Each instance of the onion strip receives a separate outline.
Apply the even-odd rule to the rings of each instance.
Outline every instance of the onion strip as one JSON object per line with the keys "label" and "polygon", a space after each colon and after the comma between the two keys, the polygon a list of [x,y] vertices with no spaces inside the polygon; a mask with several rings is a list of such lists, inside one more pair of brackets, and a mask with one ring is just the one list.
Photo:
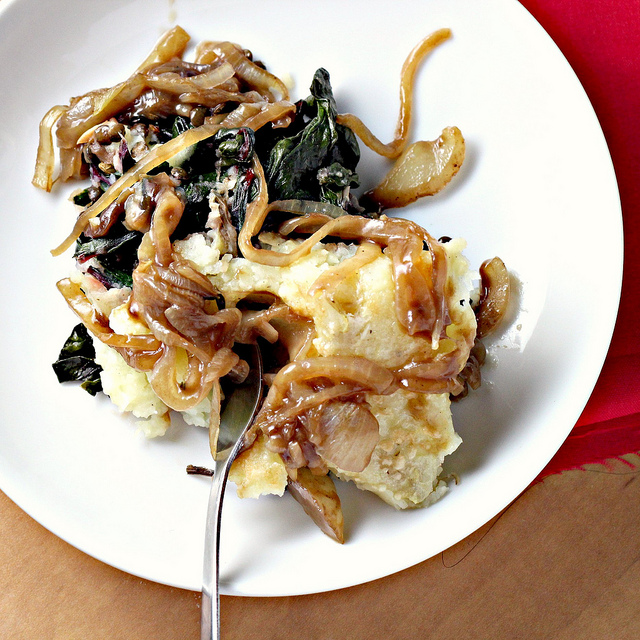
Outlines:
{"label": "onion strip", "polygon": [[152,335],[128,335],[116,334],[109,326],[107,318],[100,314],[89,300],[79,285],[66,278],[57,282],[57,287],[71,308],[94,335],[104,343],[118,349],[132,349],[148,351],[156,351],[162,344]]}
{"label": "onion strip", "polygon": [[191,76],[185,78],[176,73],[170,72],[160,73],[156,73],[152,70],[146,74],[146,82],[148,86],[154,89],[164,91],[178,95],[183,93],[205,91],[215,87],[231,79],[234,75],[234,69],[230,64],[225,62],[221,65],[212,69],[197,75]]}
{"label": "onion strip", "polygon": [[53,128],[66,110],[66,106],[56,105],[49,110],[42,119],[39,126],[39,140],[34,175],[32,181],[33,185],[50,193],[53,185],[53,175],[55,168],[55,153],[53,141]]}
{"label": "onion strip", "polygon": [[419,65],[430,52],[443,42],[451,37],[451,31],[447,29],[440,29],[423,39],[411,52],[403,64],[401,73],[400,96],[400,109],[394,139],[388,144],[382,143],[358,117],[350,113],[337,115],[337,123],[349,127],[362,141],[365,145],[381,156],[392,158],[398,157],[406,145],[412,120],[413,94],[413,83],[415,74]]}
{"label": "onion strip", "polygon": [[257,65],[246,56],[238,46],[230,42],[203,42],[196,47],[196,61],[201,64],[210,64],[217,60],[224,60],[232,65],[236,73],[244,82],[260,91],[264,98],[271,102],[277,99],[289,101],[289,94],[287,88],[279,78]]}
{"label": "onion strip", "polygon": [[294,383],[306,382],[315,378],[327,378],[333,380],[350,381],[379,395],[389,393],[394,383],[394,376],[389,370],[363,357],[351,356],[326,356],[291,362],[280,370],[277,375],[267,397],[269,404],[276,404],[283,400],[288,387]]}
{"label": "onion strip", "polygon": [[167,62],[173,58],[182,56],[190,40],[188,33],[181,26],[176,26],[165,32],[156,43],[146,59],[137,68],[136,73],[140,73],[145,71],[151,67],[161,63]]}

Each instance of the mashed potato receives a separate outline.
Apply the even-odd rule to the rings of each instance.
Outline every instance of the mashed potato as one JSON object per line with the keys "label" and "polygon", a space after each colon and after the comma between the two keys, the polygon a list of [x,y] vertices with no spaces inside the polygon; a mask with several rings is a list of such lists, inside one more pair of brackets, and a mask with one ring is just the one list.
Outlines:
{"label": "mashed potato", "polygon": [[[231,306],[250,292],[268,292],[278,297],[299,315],[313,319],[316,334],[309,356],[360,355],[389,368],[402,366],[417,354],[432,350],[431,342],[421,337],[408,335],[399,324],[395,312],[392,261],[383,253],[332,288],[310,294],[311,287],[322,274],[354,255],[355,247],[344,244],[317,245],[313,251],[286,267],[264,265],[220,253],[219,244],[213,236],[200,233],[175,242],[174,250],[208,277]],[[380,438],[368,467],[357,473],[331,468],[340,479],[353,481],[360,488],[375,493],[392,506],[401,509],[424,505],[440,497],[447,485],[439,479],[444,458],[455,450],[461,442],[453,427],[448,394],[422,394],[400,389],[388,396],[367,395],[366,399],[379,424]],[[132,370],[114,350],[98,344],[97,360],[103,368],[102,378],[104,390],[118,407],[141,419],[139,423],[148,437],[162,435],[169,424],[169,410],[153,391],[145,374]],[[287,485],[287,471],[281,458],[266,447],[265,439],[261,437],[235,461],[230,476],[241,497],[257,497],[264,494],[282,495]],[[438,348],[445,351],[475,328],[475,316],[468,302],[471,295],[472,281],[467,262],[461,253],[466,244],[461,239],[445,243],[449,272],[448,295],[460,303],[450,306],[451,323]],[[111,307],[109,318],[112,328],[120,333],[143,333],[149,330],[129,314],[125,304]],[[181,414],[188,424],[207,427],[211,404],[208,397],[196,407]],[[287,252],[296,241],[286,241],[276,248]]]}
{"label": "mashed potato", "polygon": [[[310,295],[308,291],[320,275],[354,254],[354,248],[343,245],[319,245],[309,254],[287,267],[261,265],[238,257],[219,262],[215,248],[207,253],[203,236],[195,236],[177,244],[177,251],[207,273],[229,303],[234,303],[249,291],[269,292],[279,297],[296,313],[313,319],[317,336],[312,344],[316,355],[360,355],[388,367],[401,366],[420,350],[431,349],[431,343],[423,338],[409,336],[398,323],[395,313],[391,259],[382,255],[343,281],[333,290]],[[378,495],[396,508],[415,507],[441,495],[446,486],[438,480],[444,458],[456,449],[462,441],[453,429],[448,394],[421,394],[400,390],[389,396],[368,396],[367,400],[380,426],[380,439],[368,468],[359,473],[350,473],[334,468],[336,475]],[[271,455],[268,464],[264,463],[266,447],[260,442],[253,446],[255,453],[238,458],[230,477],[239,485],[241,495],[282,494],[286,484],[284,465],[279,457]],[[461,240],[455,240],[445,244],[449,266],[451,296],[461,302],[451,308],[452,322],[447,331],[450,340],[456,341],[475,327],[475,316],[468,302],[472,283],[467,261],[461,254],[466,244]],[[447,349],[447,341],[442,340],[440,348]]]}

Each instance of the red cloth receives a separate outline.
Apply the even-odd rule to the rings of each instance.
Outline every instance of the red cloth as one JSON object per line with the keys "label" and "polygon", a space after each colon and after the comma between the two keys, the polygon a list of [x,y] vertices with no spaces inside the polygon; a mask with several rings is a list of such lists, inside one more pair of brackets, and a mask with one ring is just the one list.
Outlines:
{"label": "red cloth", "polygon": [[640,0],[521,0],[521,2],[543,26],[565,55],[586,90],[600,122],[611,153],[620,191],[625,239],[625,262],[620,309],[610,349],[601,374],[590,400],[566,442],[539,477],[640,451],[640,323],[638,319],[640,290]]}

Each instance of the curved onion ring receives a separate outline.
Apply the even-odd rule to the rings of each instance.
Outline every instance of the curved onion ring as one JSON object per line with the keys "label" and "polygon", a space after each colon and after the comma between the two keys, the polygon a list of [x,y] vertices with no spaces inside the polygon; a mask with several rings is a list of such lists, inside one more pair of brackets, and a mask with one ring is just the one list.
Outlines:
{"label": "curved onion ring", "polygon": [[495,257],[493,259],[484,261],[480,268],[481,279],[483,288],[482,296],[476,312],[477,322],[477,336],[480,338],[492,333],[502,320],[507,311],[510,295],[510,282],[509,273],[501,258]]}
{"label": "curved onion ring", "polygon": [[153,69],[146,73],[146,84],[150,87],[157,90],[179,95],[184,93],[204,91],[218,86],[231,79],[235,73],[233,67],[228,63],[224,63],[219,66],[194,76],[184,77],[174,72],[157,72]]}
{"label": "curved onion ring", "polygon": [[363,357],[351,356],[328,356],[295,361],[290,363],[281,369],[276,376],[267,396],[266,404],[271,406],[281,403],[285,396],[290,385],[294,383],[306,382],[316,378],[325,378],[346,381],[356,384],[363,389],[367,389],[379,395],[388,393],[392,390],[394,383],[394,376],[389,370]]}

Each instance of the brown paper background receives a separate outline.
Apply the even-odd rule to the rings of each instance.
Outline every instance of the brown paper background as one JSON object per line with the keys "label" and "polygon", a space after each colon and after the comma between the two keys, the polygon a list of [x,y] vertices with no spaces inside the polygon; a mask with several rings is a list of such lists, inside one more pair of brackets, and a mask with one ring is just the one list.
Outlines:
{"label": "brown paper background", "polygon": [[[611,468],[599,467],[552,476],[529,489],[500,516],[455,547],[410,569],[367,584],[328,593],[288,598],[222,597],[222,637],[231,640],[378,640],[438,638],[477,639],[631,640],[640,637],[640,472],[617,462]],[[49,533],[0,493],[0,639],[103,640],[187,640],[199,638],[200,594],[158,585],[120,572],[91,558]],[[300,571],[313,571],[313,557]]]}

